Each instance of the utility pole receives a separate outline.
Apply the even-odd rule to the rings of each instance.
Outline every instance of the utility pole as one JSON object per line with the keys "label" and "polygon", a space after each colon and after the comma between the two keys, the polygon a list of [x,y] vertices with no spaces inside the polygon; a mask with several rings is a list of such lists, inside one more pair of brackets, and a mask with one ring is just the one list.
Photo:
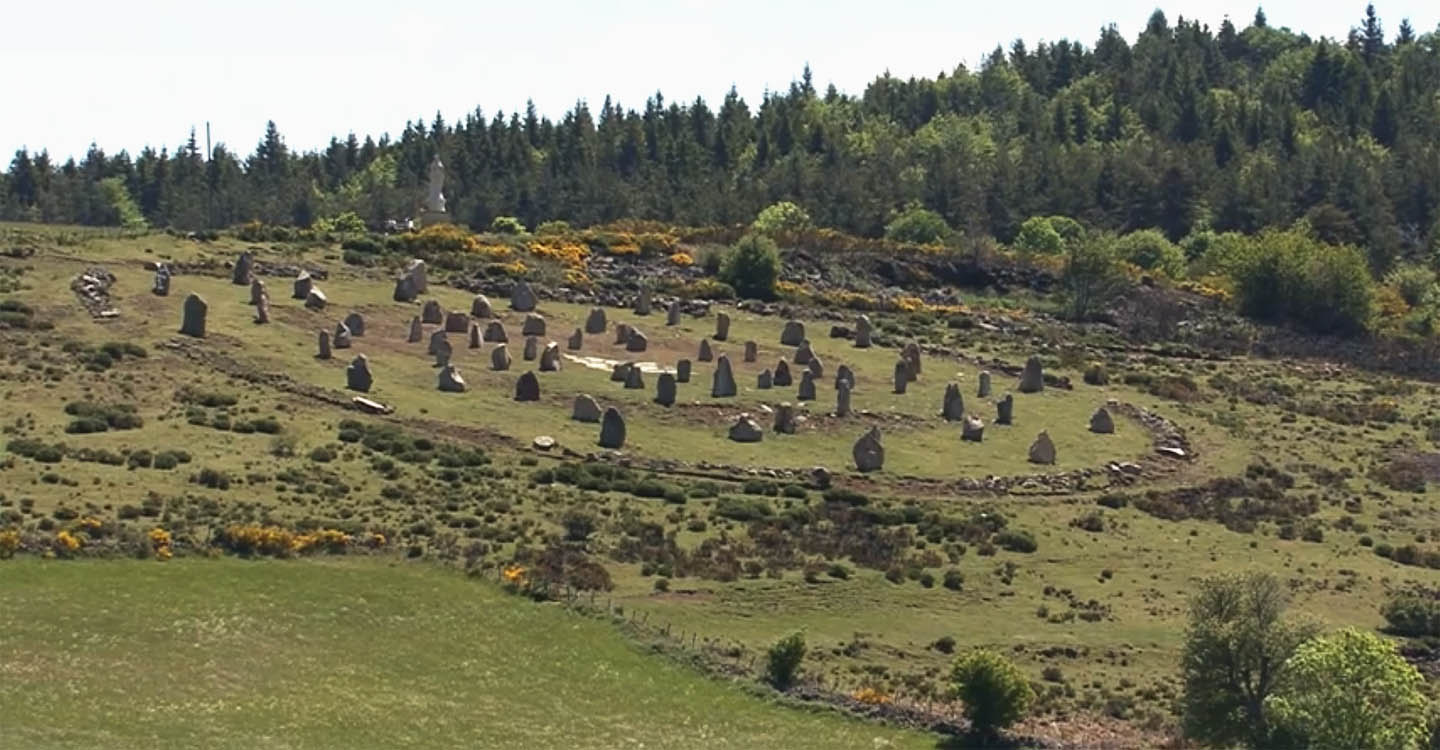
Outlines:
{"label": "utility pole", "polygon": [[211,141],[211,131],[210,122],[206,121],[206,174],[207,210],[206,215],[207,229],[213,228],[215,221],[213,209],[214,185],[215,180],[211,170],[215,167],[211,163],[213,156],[213,149]]}

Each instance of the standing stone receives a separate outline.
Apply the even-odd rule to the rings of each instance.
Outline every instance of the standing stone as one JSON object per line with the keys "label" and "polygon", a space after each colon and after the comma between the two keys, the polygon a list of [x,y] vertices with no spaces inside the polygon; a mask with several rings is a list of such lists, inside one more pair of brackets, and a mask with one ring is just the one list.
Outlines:
{"label": "standing stone", "polygon": [[447,338],[444,338],[435,344],[435,350],[433,353],[435,357],[435,366],[442,368],[449,366],[453,355],[453,348]]}
{"label": "standing stone", "polygon": [[905,394],[910,380],[910,365],[905,359],[898,359],[894,367],[894,394]]}
{"label": "standing stone", "polygon": [[837,390],[844,381],[852,391],[855,385],[855,378],[852,370],[846,365],[842,364],[837,368],[835,382]]}
{"label": "standing stone", "polygon": [[633,312],[637,315],[650,315],[652,306],[650,290],[642,287],[637,295],[634,305]]}
{"label": "standing stone", "polygon": [[332,338],[333,348],[340,349],[346,349],[351,347],[351,332],[345,324],[342,322],[336,325]]}
{"label": "standing stone", "polygon": [[631,328],[628,333],[626,344],[626,350],[629,352],[645,352],[648,347],[648,340],[643,333],[637,329]]}
{"label": "standing stone", "polygon": [[1057,458],[1055,445],[1046,431],[1041,431],[1028,450],[1028,459],[1031,463],[1053,465]]}
{"label": "standing stone", "polygon": [[748,414],[741,414],[735,423],[729,428],[728,435],[729,439],[736,442],[747,443],[760,442],[763,438],[763,432],[758,422]]}
{"label": "standing stone", "polygon": [[772,388],[773,384],[773,377],[771,372],[768,368],[760,372],[757,376],[757,389],[762,390],[768,390]]}
{"label": "standing stone", "polygon": [[313,279],[308,271],[301,270],[297,275],[293,283],[292,298],[302,300],[308,299],[310,292],[313,288]]}
{"label": "standing stone", "polygon": [[548,343],[542,352],[540,358],[540,372],[553,372],[561,370],[561,360],[560,351],[558,343],[552,341]]}
{"label": "standing stone", "polygon": [[182,305],[182,321],[179,333],[189,336],[203,338],[206,334],[206,321],[208,313],[208,305],[198,294],[192,293],[187,296]]}
{"label": "standing stone", "polygon": [[679,359],[676,364],[676,379],[677,383],[686,383],[690,382],[692,365],[691,361],[687,359]]}
{"label": "standing stone", "polygon": [[617,363],[613,366],[610,381],[624,383],[628,378],[630,370],[634,367],[633,363],[626,362],[624,363]]}
{"label": "standing stone", "polygon": [[609,449],[618,449],[623,447],[626,437],[626,426],[623,418],[618,410],[612,406],[605,410],[601,423],[601,428],[598,442],[600,446]]}
{"label": "standing stone", "polygon": [[601,417],[601,410],[594,398],[587,394],[580,394],[574,399],[571,419],[575,421],[590,423],[598,422]]}
{"label": "standing stone", "polygon": [[412,259],[407,264],[403,270],[404,276],[409,279],[415,290],[416,295],[425,293],[428,289],[428,284],[426,268],[426,262],[421,259]]}
{"label": "standing stone", "polygon": [[233,266],[232,273],[232,284],[242,286],[252,284],[253,266],[253,255],[247,251],[239,254]]}
{"label": "standing stone", "polygon": [[331,359],[332,355],[331,339],[328,331],[322,330],[318,332],[318,348],[317,359],[326,360]]}
{"label": "standing stone", "polygon": [[473,299],[470,315],[474,318],[489,318],[494,317],[491,303],[485,295],[481,294],[477,294]]}
{"label": "standing stone", "polygon": [[961,437],[962,441],[981,442],[983,437],[984,422],[977,417],[971,415],[964,418],[962,424],[962,433]]}
{"label": "standing stone", "polygon": [[615,339],[613,343],[617,345],[624,345],[628,343],[629,336],[631,328],[628,324],[622,323],[617,321],[615,325]]}
{"label": "standing stone", "polygon": [[773,376],[773,382],[776,387],[785,387],[790,386],[793,382],[788,362],[785,359],[781,358],[774,369]]}
{"label": "standing stone", "polygon": [[534,291],[526,281],[520,281],[512,288],[510,304],[511,308],[518,312],[530,312],[536,309],[538,301]]}
{"label": "standing stone", "polygon": [[813,372],[806,370],[801,373],[801,380],[798,391],[797,399],[801,401],[807,401],[816,399],[816,388]]}
{"label": "standing stone", "polygon": [[446,315],[444,329],[448,333],[465,333],[468,329],[470,323],[469,316],[462,311],[451,311]]}
{"label": "standing stone", "polygon": [[992,391],[991,374],[987,371],[981,371],[978,377],[978,397],[983,398],[988,397]]}
{"label": "standing stone", "polygon": [[823,362],[818,355],[813,355],[807,365],[807,370],[814,375],[817,380],[824,378],[824,366]]}
{"label": "standing stone", "polygon": [[703,339],[700,343],[697,359],[701,362],[709,362],[713,360],[713,354],[711,346],[708,339]]}
{"label": "standing stone", "polygon": [[427,353],[433,355],[435,354],[441,342],[448,342],[448,335],[442,330],[436,330],[431,334],[427,349]]}
{"label": "standing stone", "polygon": [[873,324],[867,315],[860,315],[857,319],[855,327],[855,333],[854,346],[858,348],[867,348],[871,346]]}
{"label": "standing stone", "polygon": [[639,366],[630,366],[625,374],[626,376],[624,384],[624,389],[640,390],[644,388],[643,372]]}
{"label": "standing stone", "polygon": [[902,356],[910,366],[909,374],[909,378],[912,382],[916,380],[921,372],[921,352],[917,343],[912,341],[906,344],[902,351]]}
{"label": "standing stone", "polygon": [[1099,434],[1113,434],[1115,431],[1115,424],[1113,418],[1108,410],[1102,406],[1096,410],[1090,419],[1089,426],[1090,431]]}
{"label": "standing stone", "polygon": [[836,383],[836,401],[835,416],[840,417],[848,416],[851,412],[851,388],[848,381],[841,380]]}
{"label": "standing stone", "polygon": [[483,335],[478,323],[471,322],[468,332],[468,348],[473,349],[478,349],[483,347]]}
{"label": "standing stone", "polygon": [[423,329],[421,321],[418,316],[414,316],[411,321],[407,338],[407,343],[417,343],[423,339]]}
{"label": "standing stone", "polygon": [[317,310],[324,310],[328,303],[328,298],[319,288],[312,288],[306,298],[305,305],[306,309]]}
{"label": "standing stone", "polygon": [[346,380],[348,389],[364,393],[369,391],[373,384],[373,378],[368,366],[368,360],[364,354],[359,354],[346,369]]}
{"label": "standing stone", "polygon": [[567,342],[567,348],[572,351],[577,351],[581,349],[583,345],[583,333],[581,328],[576,328],[568,339]]}
{"label": "standing stone", "polygon": [[942,409],[942,417],[947,421],[958,421],[963,419],[965,415],[965,409],[962,395],[958,384],[952,382],[947,385],[944,393]]}
{"label": "standing stone", "polygon": [[343,322],[350,332],[351,336],[357,338],[364,337],[365,333],[365,322],[363,317],[358,313],[353,312],[346,316]]}
{"label": "standing stone", "polygon": [[852,449],[852,456],[857,469],[862,472],[878,471],[883,468],[884,458],[884,451],[881,441],[881,434],[877,427],[873,427],[856,441]]}
{"label": "standing stone", "polygon": [[584,326],[585,333],[590,334],[601,334],[606,330],[607,324],[606,315],[604,309],[600,307],[592,307],[588,314]]}
{"label": "standing stone", "polygon": [[532,361],[536,359],[538,355],[538,339],[534,336],[527,336],[524,340],[524,345],[522,351],[522,358],[526,361]]}
{"label": "standing stone", "polygon": [[805,339],[805,331],[803,323],[795,320],[790,320],[785,325],[782,331],[780,341],[781,345],[790,346],[799,346]]}
{"label": "standing stone", "polygon": [[268,324],[270,321],[269,306],[269,300],[268,295],[262,295],[256,307],[256,317],[255,322],[258,324]]}
{"label": "standing stone", "polygon": [[168,267],[162,264],[156,270],[152,286],[152,294],[163,297],[168,296],[170,291],[171,273]]}
{"label": "standing stone", "polygon": [[266,296],[266,288],[264,282],[257,278],[249,282],[250,288],[250,305],[258,305],[261,299]]}
{"label": "standing stone", "polygon": [[712,338],[717,341],[724,341],[728,339],[728,335],[730,324],[730,318],[728,314],[724,312],[718,312],[716,318],[716,327],[715,332]]}
{"label": "standing stone", "polygon": [[796,420],[794,407],[788,403],[781,403],[775,410],[773,429],[774,433],[787,434],[794,434],[796,431]]}
{"label": "standing stone", "polygon": [[522,325],[522,335],[533,336],[544,336],[546,333],[546,321],[544,317],[535,313],[531,313],[526,315],[525,319]]}
{"label": "standing stone", "polygon": [[491,369],[497,371],[508,371],[512,363],[512,359],[508,353],[506,345],[503,343],[495,347],[491,353]]}
{"label": "standing stone", "polygon": [[1042,391],[1044,387],[1042,364],[1038,356],[1032,356],[1026,361],[1019,385],[1019,391],[1023,393],[1033,393]]}
{"label": "standing stone", "polygon": [[996,403],[997,409],[997,413],[996,424],[1009,425],[1013,423],[1013,395],[1007,393],[1005,397]]}
{"label": "standing stone", "polygon": [[655,402],[667,407],[673,405],[676,399],[676,380],[672,373],[665,372],[660,374],[657,380],[657,386]]}
{"label": "standing stone", "polygon": [[492,320],[487,326],[484,333],[483,338],[485,342],[496,343],[508,343],[508,336],[501,322],[497,320]]}
{"label": "standing stone", "polygon": [[431,299],[423,304],[421,314],[422,323],[432,325],[441,324],[444,320],[444,312],[442,307],[438,300]]}
{"label": "standing stone", "polygon": [[737,389],[728,355],[722,355],[718,357],[712,381],[712,397],[732,397],[736,395]]}
{"label": "standing stone", "polygon": [[667,309],[667,315],[666,326],[676,326],[680,324],[681,316],[681,310],[680,301],[677,299],[671,302]]}
{"label": "standing stone", "polygon": [[396,279],[395,286],[392,295],[392,299],[397,302],[409,303],[414,301],[420,293],[415,289],[413,279],[407,276],[402,276]]}
{"label": "standing stone", "polygon": [[757,343],[753,341],[746,341],[744,347],[744,362],[749,363],[757,362],[758,356],[758,348]]}
{"label": "standing stone", "polygon": [[814,356],[810,343],[807,339],[802,341],[796,350],[793,359],[794,363],[798,365],[807,365]]}
{"label": "standing stone", "polygon": [[538,378],[533,371],[527,371],[518,378],[516,382],[514,400],[523,402],[534,401],[538,401],[540,396],[540,386]]}
{"label": "standing stone", "polygon": [[450,364],[446,364],[440,371],[437,380],[437,387],[439,391],[446,392],[461,393],[466,390],[466,384],[461,374],[457,368]]}

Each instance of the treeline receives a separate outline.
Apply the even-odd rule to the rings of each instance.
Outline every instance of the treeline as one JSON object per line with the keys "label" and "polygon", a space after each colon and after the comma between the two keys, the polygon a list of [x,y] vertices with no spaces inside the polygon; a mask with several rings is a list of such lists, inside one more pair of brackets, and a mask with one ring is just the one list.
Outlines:
{"label": "treeline", "polygon": [[1375,271],[1428,248],[1440,230],[1440,31],[1418,35],[1406,22],[1388,35],[1371,7],[1345,40],[1318,39],[1269,24],[1261,11],[1244,30],[1226,20],[1217,28],[1155,12],[1133,43],[1109,26],[1091,46],[1068,40],[995,49],[976,72],[961,67],[932,79],[876,78],[859,97],[813,88],[810,73],[753,107],[732,91],[716,107],[704,101],[669,102],[658,92],[637,112],[607,98],[597,113],[582,101],[557,122],[526,112],[469,115],[460,122],[410,122],[398,137],[333,139],[322,151],[292,152],[273,123],[249,157],[220,144],[208,158],[193,136],[178,149],[108,155],[93,147],[82,159],[56,164],[47,153],[17,152],[0,184],[0,218],[90,224],[148,224],[181,228],[219,227],[249,220],[303,225],[350,210],[372,224],[417,214],[427,165],[437,150],[448,166],[446,189],[451,215],[474,228],[487,228],[496,216],[516,216],[530,227],[554,218],[585,225],[629,217],[699,225],[744,223],[774,201],[796,201],[820,225],[874,237],[906,207],[929,207],[966,236],[1012,241],[1030,216],[1064,215],[1094,228],[1124,232],[1155,227],[1174,242],[1199,230],[1256,232],[1320,212],[1338,239],[1364,247]]}

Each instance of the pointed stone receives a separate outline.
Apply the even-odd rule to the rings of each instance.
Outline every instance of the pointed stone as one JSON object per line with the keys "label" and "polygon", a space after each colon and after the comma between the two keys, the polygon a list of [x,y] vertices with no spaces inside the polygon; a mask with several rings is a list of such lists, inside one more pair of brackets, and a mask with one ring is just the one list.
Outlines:
{"label": "pointed stone", "polygon": [[648,345],[648,340],[643,333],[637,329],[631,328],[627,337],[626,348],[627,352],[643,352],[647,351]]}
{"label": "pointed stone", "polygon": [[1026,361],[1019,385],[1019,392],[1024,393],[1033,393],[1042,391],[1044,387],[1043,369],[1039,357],[1033,355]]}
{"label": "pointed stone", "polygon": [[472,322],[469,327],[467,340],[468,348],[473,349],[478,349],[483,347],[483,335],[478,323]]}
{"label": "pointed stone", "polygon": [[425,302],[422,307],[421,315],[422,323],[430,325],[436,325],[444,323],[444,311],[438,300],[431,299]]}
{"label": "pointed stone", "polygon": [[823,362],[818,355],[813,355],[807,365],[807,370],[818,380],[824,378],[824,366]]}
{"label": "pointed stone", "polygon": [[1115,423],[1110,413],[1106,408],[1102,406],[1095,411],[1090,419],[1089,426],[1090,431],[1099,434],[1113,434],[1115,431]]}
{"label": "pointed stone", "polygon": [[1013,423],[1013,395],[1007,393],[1005,397],[996,403],[997,411],[996,424],[1009,425]]}
{"label": "pointed stone", "polygon": [[941,415],[947,421],[958,421],[964,418],[965,410],[963,398],[958,384],[951,382],[946,387],[944,394]]}
{"label": "pointed stone", "polygon": [[332,356],[332,348],[330,335],[328,331],[322,330],[318,332],[318,340],[317,345],[318,351],[316,357],[322,360],[329,360]]}
{"label": "pointed stone", "polygon": [[540,360],[540,372],[553,372],[561,370],[561,357],[558,342],[549,342],[541,353]]}
{"label": "pointed stone", "polygon": [[421,259],[410,259],[403,270],[403,274],[405,278],[409,279],[415,290],[416,295],[425,293],[428,289],[427,269],[426,262]]}
{"label": "pointed stone", "polygon": [[584,335],[581,328],[576,328],[567,340],[567,349],[574,351],[582,350]]}
{"label": "pointed stone", "polygon": [[860,315],[857,319],[855,326],[855,333],[854,346],[858,348],[867,348],[871,346],[872,340],[873,324],[867,315]]}
{"label": "pointed stone", "polygon": [[468,315],[462,311],[451,311],[445,316],[444,330],[448,333],[464,334],[468,329],[470,324],[470,320]]}
{"label": "pointed stone", "polygon": [[796,430],[796,424],[795,409],[790,403],[781,403],[775,408],[773,427],[773,432],[780,434],[794,434]]}
{"label": "pointed stone", "polygon": [[357,338],[364,337],[366,328],[364,318],[359,313],[353,312],[346,316],[343,322],[349,330],[352,337]]}
{"label": "pointed stone", "polygon": [[813,351],[810,343],[807,338],[801,342],[798,346],[794,354],[793,360],[796,365],[807,365],[813,357]]}
{"label": "pointed stone", "polygon": [[715,332],[712,338],[717,341],[724,341],[728,339],[728,334],[731,321],[729,315],[724,312],[718,312],[716,318],[716,327]]}
{"label": "pointed stone", "polygon": [[423,327],[419,316],[414,316],[411,321],[407,338],[407,343],[419,343],[423,338]]}
{"label": "pointed stone", "polygon": [[989,396],[992,390],[991,375],[988,371],[981,371],[978,377],[978,390],[977,394],[981,399]]}
{"label": "pointed stone", "polygon": [[538,378],[533,371],[527,371],[518,378],[516,383],[514,400],[523,402],[534,401],[538,401],[540,396],[540,386]]}
{"label": "pointed stone", "polygon": [[747,443],[760,442],[763,438],[763,430],[757,421],[749,414],[741,414],[728,431],[729,439],[736,442]]}
{"label": "pointed stone", "polygon": [[364,393],[369,392],[373,384],[373,378],[368,365],[368,360],[364,354],[359,354],[346,369],[347,389]]}
{"label": "pointed stone", "polygon": [[618,410],[614,407],[609,407],[605,411],[601,421],[601,428],[598,442],[600,446],[609,449],[618,449],[623,447],[626,439],[626,426],[623,418]]}
{"label": "pointed stone", "polygon": [[713,360],[713,353],[708,339],[702,339],[699,346],[697,360],[701,362],[709,362]]}
{"label": "pointed stone", "polygon": [[590,334],[600,334],[605,332],[607,325],[606,315],[604,309],[600,307],[592,307],[588,314],[584,326],[585,333]]}
{"label": "pointed stone", "polygon": [[486,327],[483,337],[485,342],[496,343],[508,343],[508,336],[501,322],[497,320],[492,320]]}
{"label": "pointed stone", "polygon": [[712,381],[712,397],[732,397],[736,395],[737,390],[729,358],[723,354],[718,357]]}
{"label": "pointed stone", "polygon": [[877,427],[873,427],[856,441],[852,449],[852,456],[857,469],[862,472],[878,471],[883,468],[884,458],[884,450],[881,441],[881,434]]}
{"label": "pointed stone", "polygon": [[484,294],[477,294],[473,299],[470,314],[472,318],[477,318],[484,319],[494,317],[492,304]]}
{"label": "pointed stone", "polygon": [[406,276],[402,276],[396,279],[395,286],[392,295],[393,301],[407,303],[412,302],[417,298],[420,293],[415,287],[412,279]]}
{"label": "pointed stone", "polygon": [[1057,458],[1055,445],[1046,431],[1041,431],[1028,450],[1028,460],[1032,463],[1048,465],[1053,465]]}
{"label": "pointed stone", "polygon": [[310,292],[313,288],[313,280],[309,272],[301,270],[297,275],[293,283],[292,296],[293,299],[304,300],[308,299]]}
{"label": "pointed stone", "polygon": [[744,347],[744,352],[743,361],[747,363],[753,363],[757,361],[758,357],[758,347],[755,341],[746,341]]}
{"label": "pointed stone", "polygon": [[982,442],[985,423],[977,417],[971,415],[964,418],[962,422],[962,433],[961,437],[962,441]]}
{"label": "pointed stone", "polygon": [[324,292],[317,288],[312,288],[306,298],[305,303],[305,308],[318,311],[325,309],[328,304],[328,299]]}
{"label": "pointed stone", "polygon": [[205,338],[208,313],[208,305],[198,294],[190,293],[182,303],[182,321],[179,332],[184,335],[200,338]]}
{"label": "pointed stone", "polygon": [[512,359],[508,352],[506,344],[501,343],[492,350],[491,355],[491,369],[495,371],[506,371],[510,369],[512,363]]}
{"label": "pointed stone", "polygon": [[770,390],[773,386],[773,377],[771,372],[768,368],[760,372],[757,376],[757,389],[762,390]]}
{"label": "pointed stone", "polygon": [[801,381],[799,385],[797,399],[801,401],[808,401],[816,399],[816,387],[813,373],[808,370],[802,371]]}
{"label": "pointed stone", "polygon": [[332,344],[335,349],[346,349],[350,348],[352,343],[351,336],[351,332],[345,324],[341,321],[336,327],[332,336]]}
{"label": "pointed stone", "polygon": [[529,312],[535,310],[538,303],[538,299],[535,293],[528,283],[524,281],[516,282],[512,290],[510,303],[511,309],[520,312]]}
{"label": "pointed stone", "polygon": [[598,404],[594,398],[587,394],[581,394],[576,397],[573,403],[571,420],[589,423],[599,422],[602,413]]}
{"label": "pointed stone", "polygon": [[437,378],[437,389],[443,392],[460,393],[466,391],[466,384],[459,370],[453,365],[447,364],[441,369]]}
{"label": "pointed stone", "polygon": [[544,317],[536,313],[531,313],[526,315],[525,319],[522,325],[522,335],[531,336],[544,336],[546,333],[546,321]]}
{"label": "pointed stone", "polygon": [[805,329],[803,323],[796,320],[789,320],[784,327],[780,339],[780,344],[787,346],[799,346],[805,339]]}
{"label": "pointed stone", "polygon": [[672,373],[665,372],[659,375],[657,382],[655,402],[663,406],[669,406],[673,405],[676,399],[676,380]]}
{"label": "pointed stone", "polygon": [[783,358],[778,361],[773,373],[773,384],[778,387],[787,387],[792,385],[793,381],[788,362]]}
{"label": "pointed stone", "polygon": [[676,379],[677,383],[686,383],[690,382],[692,365],[691,361],[687,359],[679,359],[676,364]]}
{"label": "pointed stone", "polygon": [[538,339],[534,336],[525,336],[522,352],[522,356],[525,361],[534,361],[538,355]]}
{"label": "pointed stone", "polygon": [[240,253],[232,268],[232,284],[242,286],[251,284],[252,280],[254,259],[252,254],[249,251]]}

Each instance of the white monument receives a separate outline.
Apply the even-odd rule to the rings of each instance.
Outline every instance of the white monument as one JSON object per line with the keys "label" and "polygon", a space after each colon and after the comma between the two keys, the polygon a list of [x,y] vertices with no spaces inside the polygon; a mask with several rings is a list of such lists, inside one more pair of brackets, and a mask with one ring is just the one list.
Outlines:
{"label": "white monument", "polygon": [[450,222],[446,210],[446,200],[443,191],[445,172],[445,167],[437,152],[429,166],[428,171],[427,193],[424,213],[422,217],[422,225],[428,226]]}

